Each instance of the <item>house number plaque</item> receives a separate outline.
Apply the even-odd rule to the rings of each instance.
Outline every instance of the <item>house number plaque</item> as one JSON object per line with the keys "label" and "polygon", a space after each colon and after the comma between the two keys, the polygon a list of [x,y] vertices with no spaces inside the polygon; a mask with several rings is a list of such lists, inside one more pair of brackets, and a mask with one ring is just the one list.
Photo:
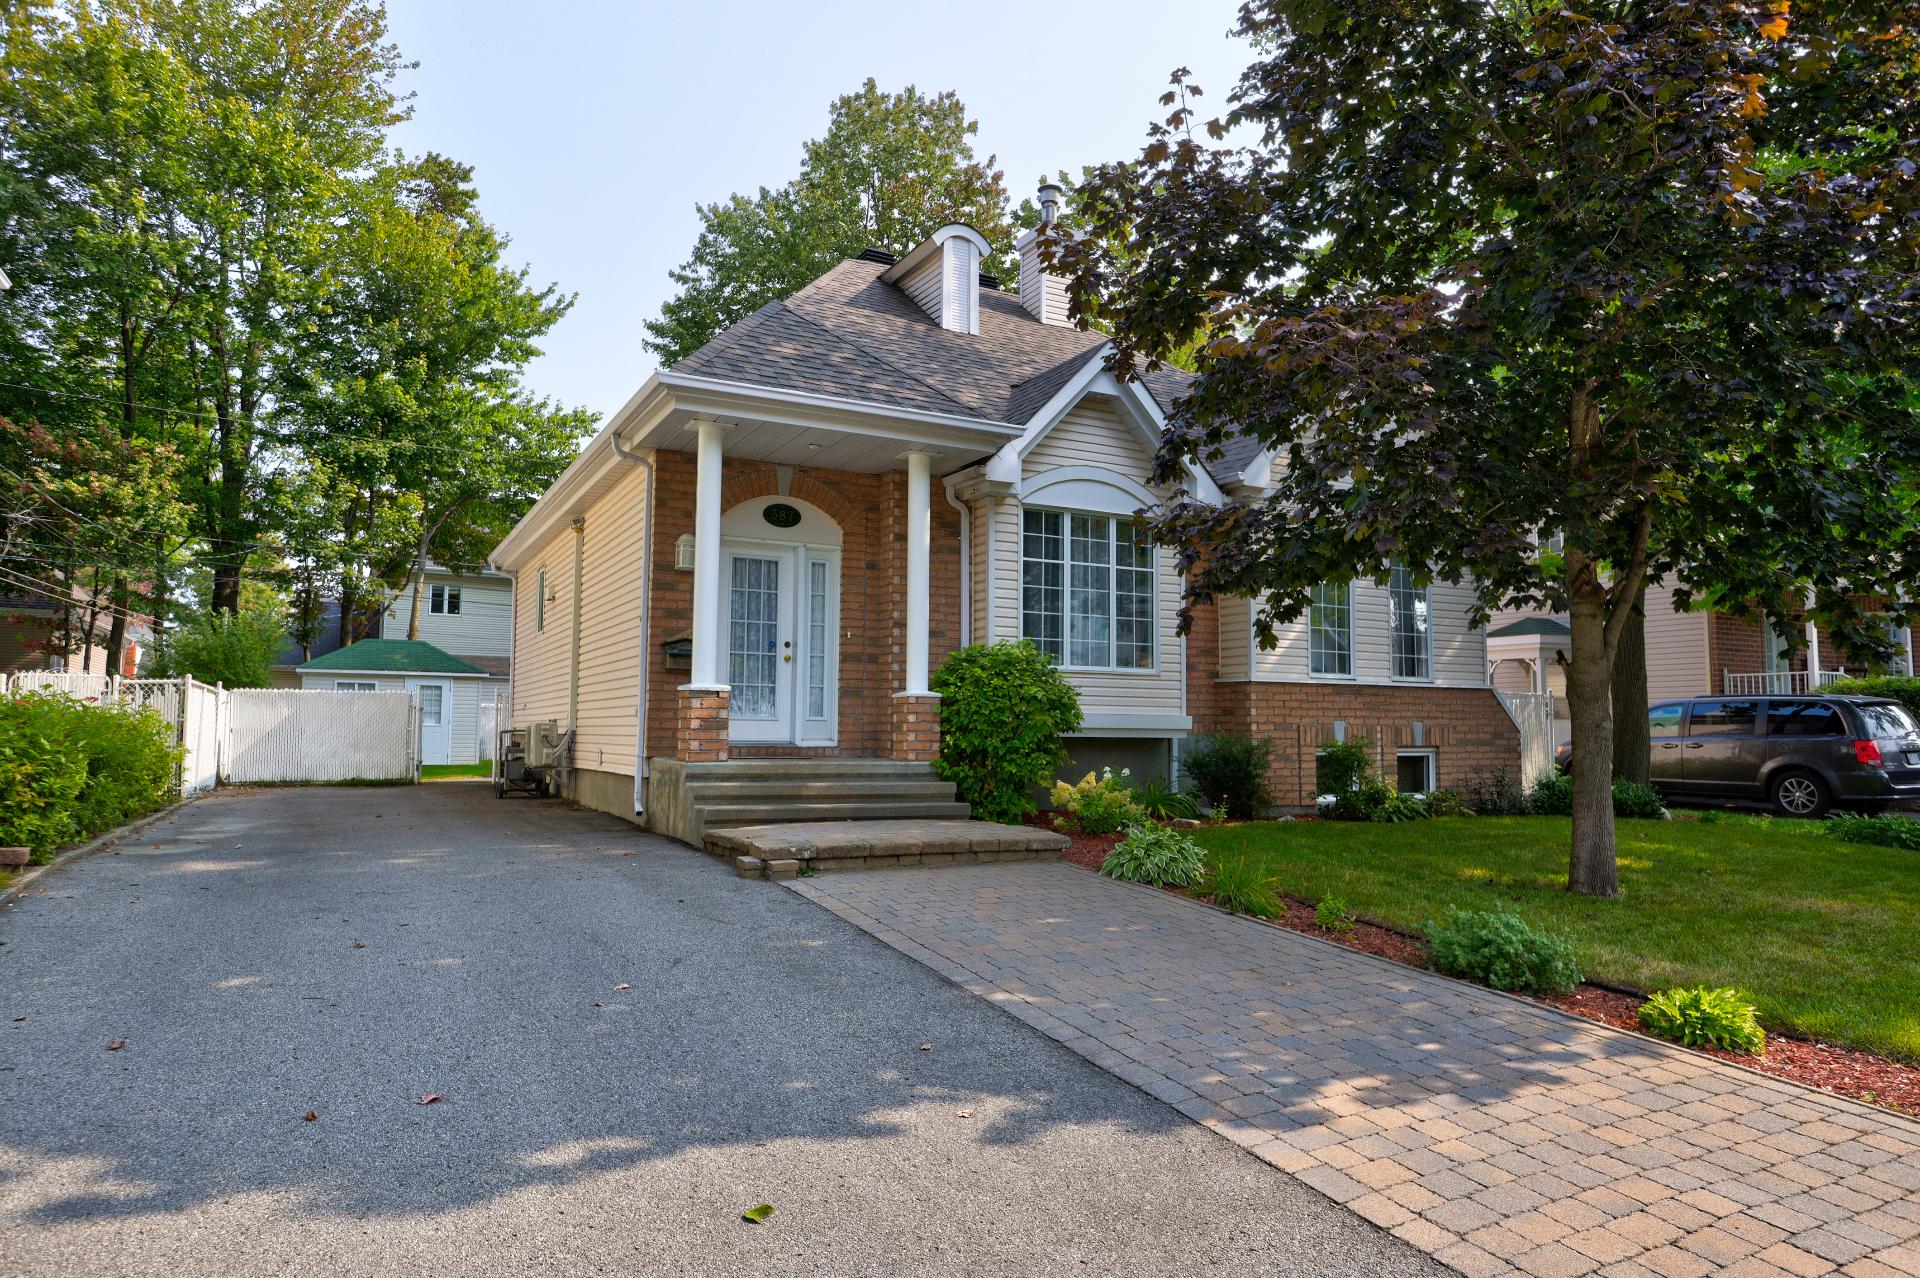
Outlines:
{"label": "house number plaque", "polygon": [[785,529],[794,527],[801,521],[801,514],[794,506],[777,502],[766,507],[763,512],[764,519],[772,526]]}

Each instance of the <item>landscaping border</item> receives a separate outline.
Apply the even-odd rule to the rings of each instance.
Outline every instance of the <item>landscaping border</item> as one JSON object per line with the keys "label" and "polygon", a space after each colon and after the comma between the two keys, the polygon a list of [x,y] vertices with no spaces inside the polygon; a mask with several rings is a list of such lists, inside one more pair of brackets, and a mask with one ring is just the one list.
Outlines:
{"label": "landscaping border", "polygon": [[56,869],[102,850],[123,839],[146,829],[191,803],[201,796],[196,795],[180,799],[165,807],[135,819],[88,842],[62,851],[50,862],[26,867],[18,872],[7,886],[0,890],[0,909],[12,905],[24,894],[25,890]]}

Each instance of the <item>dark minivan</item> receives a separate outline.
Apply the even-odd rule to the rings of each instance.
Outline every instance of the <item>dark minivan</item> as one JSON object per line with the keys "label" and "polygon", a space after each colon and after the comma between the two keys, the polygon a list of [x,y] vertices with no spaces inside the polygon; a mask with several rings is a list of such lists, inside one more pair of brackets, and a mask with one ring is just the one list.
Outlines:
{"label": "dark minivan", "polygon": [[1819,817],[1835,806],[1876,812],[1899,800],[1920,800],[1920,727],[1902,704],[1876,697],[1815,694],[1790,696],[1707,697],[1657,703],[1649,709],[1651,784],[1666,797],[1741,801],[1765,800],[1784,816]]}

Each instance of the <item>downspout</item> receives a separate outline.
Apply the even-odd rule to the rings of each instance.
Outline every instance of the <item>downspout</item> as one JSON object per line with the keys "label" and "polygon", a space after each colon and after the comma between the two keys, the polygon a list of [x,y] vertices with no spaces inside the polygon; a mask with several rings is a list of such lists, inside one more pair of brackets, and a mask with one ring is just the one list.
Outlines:
{"label": "downspout", "polygon": [[645,490],[643,500],[642,563],[639,654],[636,695],[637,706],[636,757],[633,792],[633,806],[636,816],[645,814],[644,790],[647,773],[648,681],[651,654],[650,622],[653,563],[653,535],[656,512],[655,501],[656,470],[652,457],[631,451],[623,446],[616,431],[610,438],[611,446],[617,457],[643,467],[645,471]]}
{"label": "downspout", "polygon": [[971,539],[970,535],[971,515],[967,506],[956,498],[953,478],[943,480],[947,503],[960,514],[960,644],[965,647],[971,643]]}

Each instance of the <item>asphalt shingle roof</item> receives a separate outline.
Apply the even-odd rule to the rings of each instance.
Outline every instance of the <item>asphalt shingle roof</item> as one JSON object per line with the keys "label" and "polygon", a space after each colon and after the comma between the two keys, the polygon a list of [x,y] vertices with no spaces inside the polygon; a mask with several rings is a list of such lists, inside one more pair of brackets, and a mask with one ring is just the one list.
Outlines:
{"label": "asphalt shingle roof", "polygon": [[332,671],[413,674],[486,675],[488,671],[448,653],[431,643],[415,640],[365,639],[321,656],[299,667],[300,671],[325,672]]}
{"label": "asphalt shingle roof", "polygon": [[[840,396],[895,407],[968,416],[1023,426],[1096,355],[1106,340],[1101,334],[1037,321],[1013,295],[983,288],[980,295],[980,334],[955,333],[943,329],[902,290],[881,280],[887,264],[856,259],[838,264],[788,298],[762,308],[677,364],[674,371],[768,387]],[[1190,380],[1188,373],[1168,368],[1144,374],[1143,381],[1163,411],[1169,411]],[[1235,439],[1221,460],[1208,463],[1217,480],[1233,479],[1259,449],[1256,441]]]}

